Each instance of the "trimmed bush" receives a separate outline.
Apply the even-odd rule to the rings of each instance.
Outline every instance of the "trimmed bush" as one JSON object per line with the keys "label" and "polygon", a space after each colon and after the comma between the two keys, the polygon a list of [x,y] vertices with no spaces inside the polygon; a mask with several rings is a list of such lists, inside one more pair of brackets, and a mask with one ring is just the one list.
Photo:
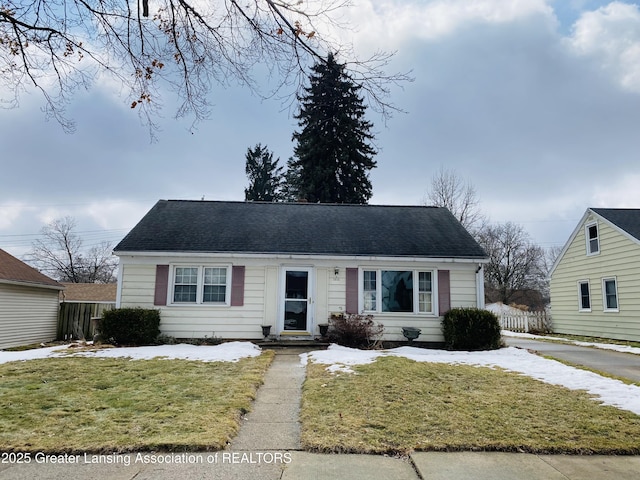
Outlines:
{"label": "trimmed bush", "polygon": [[377,347],[384,330],[384,326],[374,321],[372,315],[344,314],[332,315],[330,319],[330,326],[327,335],[328,340],[339,345],[355,348],[373,349]]}
{"label": "trimmed bush", "polygon": [[100,333],[104,341],[109,341],[119,345],[153,345],[160,333],[159,327],[160,321],[160,314],[159,310],[151,309],[144,309],[139,308],[124,308],[109,310],[104,312],[101,324]]}
{"label": "trimmed bush", "polygon": [[499,320],[494,313],[476,308],[453,308],[446,313],[442,322],[442,328],[445,340],[445,345],[447,349],[454,350],[465,350],[469,351],[482,350],[491,350],[500,348],[502,345]]}

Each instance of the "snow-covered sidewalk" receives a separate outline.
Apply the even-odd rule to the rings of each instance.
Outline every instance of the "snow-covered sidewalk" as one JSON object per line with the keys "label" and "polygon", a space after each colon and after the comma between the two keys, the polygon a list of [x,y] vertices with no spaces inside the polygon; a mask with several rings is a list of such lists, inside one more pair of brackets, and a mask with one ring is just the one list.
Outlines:
{"label": "snow-covered sidewalk", "polygon": [[351,367],[355,365],[371,363],[381,356],[401,356],[415,361],[424,362],[474,365],[492,368],[499,367],[506,370],[522,374],[550,384],[560,385],[573,390],[584,390],[593,395],[604,404],[628,410],[640,416],[640,387],[626,384],[618,380],[607,378],[585,370],[574,368],[553,360],[546,359],[521,349],[511,347],[492,351],[472,352],[455,352],[407,347],[378,351],[366,351],[331,345],[328,350],[316,351],[301,355],[302,361],[305,365],[308,361],[327,365],[328,370],[334,372],[353,372]]}

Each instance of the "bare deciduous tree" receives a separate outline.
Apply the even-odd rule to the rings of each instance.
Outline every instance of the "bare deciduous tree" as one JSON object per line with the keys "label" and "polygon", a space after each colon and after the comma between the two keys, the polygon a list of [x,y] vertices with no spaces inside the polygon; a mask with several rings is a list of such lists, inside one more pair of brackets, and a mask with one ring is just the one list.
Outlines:
{"label": "bare deciduous tree", "polygon": [[66,130],[73,130],[73,123],[66,118],[64,107],[77,89],[89,87],[100,74],[107,73],[129,93],[130,107],[138,109],[142,119],[153,129],[160,104],[160,91],[164,86],[174,90],[180,100],[175,116],[191,116],[197,121],[207,117],[210,106],[207,94],[213,84],[227,85],[237,83],[258,91],[253,75],[254,67],[260,65],[271,78],[277,78],[277,88],[288,87],[295,93],[300,87],[310,64],[324,59],[328,51],[339,51],[347,61],[352,77],[369,95],[370,101],[386,114],[392,106],[385,100],[389,83],[410,79],[404,74],[388,75],[383,72],[391,54],[378,53],[367,59],[357,60],[349,46],[333,40],[331,32],[346,27],[338,22],[338,11],[349,6],[349,0],[249,0],[241,2],[234,0],[191,1],[185,0],[143,0],[136,3],[123,0],[104,0],[97,2],[78,0],[4,0],[0,5],[0,81],[12,97],[4,100],[15,108],[26,85],[35,86],[45,96],[48,115],[57,119]]}
{"label": "bare deciduous tree", "polygon": [[461,222],[463,226],[473,233],[479,228],[480,224],[484,222],[484,217],[479,209],[479,203],[474,186],[469,182],[462,179],[455,170],[445,170],[442,166],[437,173],[432,177],[431,186],[426,195],[426,203],[434,206],[445,207]]}
{"label": "bare deciduous tree", "polygon": [[75,220],[69,216],[64,218],[55,220],[42,229],[43,240],[36,240],[30,253],[31,263],[44,273],[62,282],[81,283],[110,283],[115,281],[114,273],[117,267],[117,260],[112,254],[112,246],[107,242],[103,242],[83,252],[83,241],[74,231],[76,224]]}
{"label": "bare deciduous tree", "polygon": [[508,305],[516,292],[526,290],[543,291],[546,280],[544,265],[544,252],[542,248],[532,243],[526,231],[520,226],[511,222],[501,224],[487,225],[477,234],[478,241],[485,250],[489,257],[489,262],[485,267],[485,282],[488,288],[497,293],[497,300]]}

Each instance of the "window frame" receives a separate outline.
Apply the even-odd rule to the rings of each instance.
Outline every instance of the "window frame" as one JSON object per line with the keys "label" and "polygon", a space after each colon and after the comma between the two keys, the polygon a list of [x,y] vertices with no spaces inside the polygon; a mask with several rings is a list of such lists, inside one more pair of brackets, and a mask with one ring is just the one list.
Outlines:
{"label": "window frame", "polygon": [[[231,299],[232,271],[231,265],[227,264],[212,264],[183,263],[170,265],[170,272],[168,298],[168,306],[190,306],[221,307],[230,306]],[[178,268],[192,268],[197,269],[196,298],[194,302],[187,302],[175,301],[175,286],[181,284],[176,284],[176,273]],[[225,300],[221,302],[204,301],[204,295],[205,286],[225,286],[224,292]],[[205,268],[216,268],[225,270],[225,283],[210,284],[205,284]]]}
{"label": "window frame", "polygon": [[[600,235],[598,222],[595,221],[585,224],[585,234],[586,252],[587,256],[592,256],[597,255],[601,252],[600,241]],[[592,227],[595,227],[596,236],[592,239],[589,232]],[[592,250],[591,241],[595,241],[597,245],[597,250]]]}
{"label": "window frame", "polygon": [[[591,312],[592,306],[592,301],[590,287],[590,282],[587,278],[587,280],[580,280],[577,282],[578,292],[578,312]],[[583,302],[583,298],[582,285],[587,285],[587,298],[589,305],[588,307],[584,307]]]}
{"label": "window frame", "polygon": [[[426,268],[418,269],[391,266],[387,267],[371,266],[373,267],[359,267],[358,284],[358,299],[359,311],[368,314],[393,315],[398,315],[407,316],[412,315],[437,316],[438,308],[437,302],[438,298],[437,285],[437,269]],[[412,276],[412,311],[382,311],[382,272],[411,272]],[[424,291],[420,292],[420,273],[429,273],[431,276],[431,288],[430,292]],[[431,311],[420,311],[420,293],[431,293]],[[369,289],[365,290],[365,272],[375,272],[375,291]],[[366,309],[365,293],[374,291],[375,305],[375,309]]]}
{"label": "window frame", "polygon": [[[619,294],[618,293],[617,277],[614,276],[610,277],[602,277],[602,294],[603,312],[608,312],[615,313],[619,312],[620,306]],[[607,282],[613,282],[615,289],[615,295],[616,307],[612,308],[608,307],[606,286]]]}

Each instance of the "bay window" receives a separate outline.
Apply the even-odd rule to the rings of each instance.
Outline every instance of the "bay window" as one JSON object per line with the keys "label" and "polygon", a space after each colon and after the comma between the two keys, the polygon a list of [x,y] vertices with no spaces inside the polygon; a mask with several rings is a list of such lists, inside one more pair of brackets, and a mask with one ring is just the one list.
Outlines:
{"label": "bay window", "polygon": [[423,313],[434,314],[433,289],[434,272],[430,271],[404,270],[363,269],[361,277],[361,293],[362,309],[366,312],[380,312]]}

